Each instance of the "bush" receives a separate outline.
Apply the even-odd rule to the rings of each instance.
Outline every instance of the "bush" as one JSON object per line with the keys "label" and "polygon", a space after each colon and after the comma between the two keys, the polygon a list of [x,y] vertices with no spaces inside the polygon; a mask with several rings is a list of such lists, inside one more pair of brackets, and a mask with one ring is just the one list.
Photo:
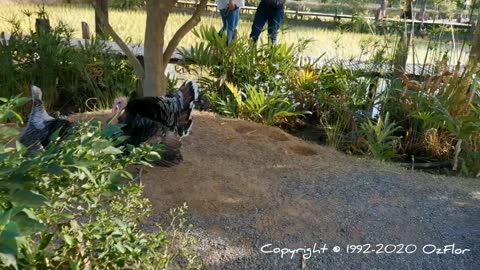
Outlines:
{"label": "bush", "polygon": [[111,1],[110,2],[110,6],[114,8],[125,9],[133,9],[144,8],[146,4],[146,0],[113,0]]}
{"label": "bush", "polygon": [[[254,45],[245,37],[240,37],[227,47],[225,36],[219,36],[213,28],[203,27],[193,33],[201,40],[196,45],[181,52],[187,68],[203,76],[200,80],[212,110],[223,114],[269,124],[280,125],[299,122],[297,118],[306,116],[306,123],[322,130],[327,144],[343,151],[365,155],[382,160],[409,160],[413,155],[420,162],[452,160],[455,169],[463,175],[476,176],[479,172],[479,117],[478,82],[472,82],[474,70],[468,69],[463,73],[459,69],[452,73],[445,69],[447,61],[444,56],[436,65],[437,75],[425,78],[422,82],[412,81],[405,78],[401,81],[383,73],[383,69],[395,59],[391,49],[392,37],[386,37],[384,41],[365,40],[361,50],[374,56],[370,59],[357,58],[371,67],[363,70],[354,70],[336,64],[317,66],[318,58],[301,64],[301,53],[309,41],[301,41],[294,45],[281,44],[276,45],[266,44]],[[381,79],[389,78],[391,82],[377,94],[377,85],[386,81]]]}
{"label": "bush", "polygon": [[[443,142],[439,144],[431,143],[422,145],[426,152],[432,153],[441,152],[441,157],[451,159],[453,164],[454,169],[458,169],[465,175],[476,175],[479,171],[479,167],[478,162],[473,161],[480,151],[478,143],[480,136],[480,116],[479,112],[480,102],[478,98],[478,80],[473,80],[473,75],[478,72],[468,67],[463,73],[457,69],[452,73],[444,70],[441,76],[432,77],[424,83],[421,89],[416,89],[406,88],[411,91],[409,96],[405,98],[403,104],[410,113],[410,117],[416,120],[418,124],[416,126],[418,133],[424,135],[434,133],[430,137],[437,138]],[[404,78],[406,83],[410,82],[409,78]],[[423,142],[418,139],[414,141]]]}
{"label": "bush", "polygon": [[373,124],[368,118],[367,123],[362,123],[362,131],[365,133],[366,139],[365,143],[368,147],[367,155],[370,155],[374,158],[379,160],[386,161],[394,159],[397,155],[397,148],[399,144],[399,137],[393,134],[401,128],[389,120],[389,114],[388,112],[383,120],[382,116],[378,121],[377,124]]}
{"label": "bush", "polygon": [[12,19],[12,34],[8,42],[0,40],[0,87],[4,96],[11,96],[20,93],[29,94],[29,86],[32,82],[43,89],[44,99],[47,110],[56,110],[66,113],[84,111],[90,108],[109,108],[114,97],[118,95],[124,95],[129,96],[134,95],[137,83],[132,69],[126,60],[109,49],[103,40],[93,39],[79,47],[71,45],[71,37],[73,30],[61,23],[49,32],[31,32],[26,35],[20,29],[18,22]]}
{"label": "bush", "polygon": [[194,34],[202,40],[190,49],[184,49],[180,52],[189,69],[206,75],[199,80],[209,99],[209,103],[214,105],[213,110],[217,112],[232,116],[236,116],[260,122],[271,124],[281,124],[287,122],[290,117],[305,115],[307,109],[301,107],[299,103],[294,100],[293,93],[287,89],[297,81],[299,74],[296,65],[298,53],[304,49],[308,42],[301,42],[297,45],[277,44],[279,45],[263,44],[257,47],[250,43],[247,37],[238,37],[230,46],[226,46],[226,37],[218,35],[213,27],[202,27],[198,30],[194,30]]}
{"label": "bush", "polygon": [[[173,211],[173,221],[169,229],[158,228],[157,232],[146,232],[141,223],[150,216],[151,206],[147,199],[142,197],[142,186],[131,182],[133,177],[127,170],[127,165],[135,163],[149,165],[141,159],[145,157],[149,160],[158,160],[158,146],[143,145],[138,148],[129,147],[127,156],[118,145],[125,139],[118,126],[108,125],[104,127],[97,121],[78,123],[61,142],[52,135],[52,143],[47,146],[43,152],[28,154],[27,149],[19,144],[14,148],[2,144],[0,148],[0,263],[3,267],[19,269],[163,269],[169,268],[177,257],[181,257],[192,267],[197,265],[196,256],[189,249],[193,240],[183,215],[185,208],[180,208]],[[0,128],[1,138],[11,135],[7,129]],[[0,112],[5,112],[5,105],[2,104]],[[2,114],[0,119],[9,118]],[[16,103],[12,101],[6,104]]]}

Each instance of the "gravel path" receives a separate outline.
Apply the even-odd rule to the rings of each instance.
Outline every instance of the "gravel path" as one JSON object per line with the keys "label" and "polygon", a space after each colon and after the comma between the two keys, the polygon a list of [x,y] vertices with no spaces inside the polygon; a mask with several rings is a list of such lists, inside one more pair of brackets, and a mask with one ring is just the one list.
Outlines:
{"label": "gravel path", "polygon": [[[347,156],[332,149],[305,142],[278,129],[240,120],[225,119],[208,113],[196,113],[192,135],[184,140],[184,163],[174,168],[152,168],[147,170],[143,177],[146,195],[154,205],[155,220],[164,220],[168,209],[178,206],[185,202],[189,205],[189,217],[200,240],[199,247],[207,269],[480,269],[480,180],[437,176],[415,172],[389,165]],[[302,253],[293,254],[261,253],[261,246],[273,244],[264,249],[271,252],[275,247],[292,249],[328,247],[324,253],[318,252],[307,259],[302,259]],[[441,249],[455,243],[455,249],[471,249],[463,254],[426,254],[436,247]],[[372,245],[369,253],[353,254],[346,252],[346,245]],[[377,244],[400,246],[388,246],[387,250],[394,254],[376,253]],[[410,245],[407,251],[417,250],[410,254],[395,254],[402,251],[401,244]],[[339,252],[333,252],[334,245],[341,247]],[[307,249],[303,256],[308,257]]]}

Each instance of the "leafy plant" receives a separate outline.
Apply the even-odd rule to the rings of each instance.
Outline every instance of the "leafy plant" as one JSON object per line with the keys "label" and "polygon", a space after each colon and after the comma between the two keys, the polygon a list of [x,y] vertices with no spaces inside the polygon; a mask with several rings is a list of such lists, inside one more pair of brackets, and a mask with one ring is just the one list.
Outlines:
{"label": "leafy plant", "polygon": [[368,148],[368,154],[374,158],[379,160],[386,161],[394,159],[397,155],[397,149],[399,142],[399,137],[394,134],[402,128],[398,126],[394,122],[390,122],[388,111],[383,119],[381,116],[375,125],[369,118],[366,123],[362,123],[361,128],[364,133],[366,137],[365,143]]}
{"label": "leafy plant", "polygon": [[112,0],[110,3],[111,7],[115,8],[124,9],[132,9],[141,8],[145,7],[146,1],[144,0]]}
{"label": "leafy plant", "polygon": [[[71,45],[71,38],[74,30],[61,22],[48,32],[44,31],[37,33],[32,29],[26,33],[20,29],[20,23],[16,20],[11,20],[11,35],[8,41],[0,39],[0,86],[5,96],[16,95],[20,92],[26,95],[29,91],[29,85],[33,83],[43,89],[46,108],[50,111],[56,110],[66,113],[84,111],[90,108],[105,108],[110,106],[114,97],[119,95],[134,96],[137,83],[132,70],[127,61],[109,49],[104,40],[94,38],[78,46]],[[43,9],[37,13],[47,16]],[[25,14],[32,15],[30,11],[25,11]],[[23,116],[28,111],[20,111]],[[90,100],[86,105],[85,100]]]}
{"label": "leafy plant", "polygon": [[[251,120],[272,125],[275,124],[279,124],[286,121],[288,117],[301,116],[309,112],[300,112],[297,108],[299,104],[297,103],[293,103],[283,94],[277,90],[273,90],[269,92],[262,90],[250,85],[246,86],[245,94],[237,90],[235,86],[227,84],[227,87],[234,93],[235,101],[236,101],[240,116]],[[243,95],[244,100],[241,99]]]}
{"label": "leafy plant", "polygon": [[298,108],[300,103],[295,101],[289,88],[300,83],[314,83],[304,81],[304,79],[310,80],[317,77],[307,78],[296,70],[297,55],[306,48],[308,41],[300,42],[296,45],[278,44],[273,46],[267,43],[254,46],[246,36],[238,36],[231,45],[227,46],[224,36],[219,36],[213,27],[202,27],[193,33],[201,40],[195,45],[188,49],[179,50],[181,55],[190,70],[200,74],[208,74],[199,80],[206,92],[206,96],[217,112],[240,117],[269,124],[280,124],[286,121],[288,117],[302,116],[309,108]]}
{"label": "leafy plant", "polygon": [[[127,170],[127,165],[134,164],[150,165],[144,160],[153,161],[158,160],[160,147],[155,145],[143,145],[138,148],[127,146],[128,156],[119,145],[125,139],[119,126],[108,125],[104,126],[99,121],[79,122],[61,141],[56,133],[52,137],[52,141],[42,152],[28,153],[28,149],[18,143],[15,149],[0,148],[0,266],[18,269],[106,269],[130,269],[134,268],[151,269],[167,269],[180,255],[192,268],[198,263],[195,254],[188,250],[193,240],[182,214],[185,208],[175,210],[171,228],[159,228],[154,232],[148,232],[140,225],[151,213],[150,203],[142,195],[143,186],[131,182],[134,176]],[[1,111],[6,111],[3,104]]]}
{"label": "leafy plant", "polygon": [[[421,122],[421,127],[424,133],[429,135],[431,130],[436,130],[438,137],[450,139],[442,144],[432,145],[436,148],[427,150],[430,152],[438,151],[438,148],[448,146],[448,152],[444,153],[443,158],[452,159],[454,171],[459,167],[459,163],[464,156],[475,156],[477,151],[476,142],[480,134],[480,121],[476,109],[479,103],[478,98],[476,100],[478,83],[472,80],[474,70],[468,69],[462,74],[459,70],[455,70],[453,73],[445,71],[439,76],[433,77],[422,84],[413,84],[406,78],[407,84],[415,90],[411,90],[409,97],[415,101],[409,105],[411,112],[411,117]],[[461,170],[465,173],[467,170],[465,167]],[[462,149],[471,149],[463,152]]]}
{"label": "leafy plant", "polygon": [[19,133],[16,128],[8,125],[2,125],[11,122],[16,122],[23,123],[23,119],[14,109],[24,104],[30,100],[29,98],[22,97],[19,95],[15,97],[10,99],[0,98],[0,151],[6,151],[5,145],[12,141],[17,134]]}

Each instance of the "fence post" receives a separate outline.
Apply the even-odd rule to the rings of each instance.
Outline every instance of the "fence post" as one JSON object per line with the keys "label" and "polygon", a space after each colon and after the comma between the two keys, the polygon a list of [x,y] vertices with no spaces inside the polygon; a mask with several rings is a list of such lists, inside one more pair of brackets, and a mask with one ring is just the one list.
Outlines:
{"label": "fence post", "polygon": [[91,36],[89,26],[86,22],[82,21],[81,23],[82,31],[82,38],[85,39],[90,39]]}
{"label": "fence post", "polygon": [[36,32],[49,32],[51,28],[50,25],[49,19],[43,18],[37,18],[35,21],[35,26]]}

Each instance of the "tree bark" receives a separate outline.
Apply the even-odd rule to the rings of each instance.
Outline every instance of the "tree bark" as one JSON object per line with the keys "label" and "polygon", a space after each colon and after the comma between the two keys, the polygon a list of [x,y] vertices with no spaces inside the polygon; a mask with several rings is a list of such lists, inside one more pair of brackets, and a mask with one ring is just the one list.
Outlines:
{"label": "tree bark", "polygon": [[405,32],[401,35],[399,43],[396,50],[394,64],[394,77],[399,78],[401,78],[405,71],[406,65],[408,58],[408,54],[410,42],[411,35],[409,34],[407,30],[405,30]]}
{"label": "tree bark", "polygon": [[474,32],[472,42],[472,46],[469,57],[469,64],[473,67],[477,67],[480,63],[480,20],[477,20],[473,27],[474,27]]}
{"label": "tree bark", "polygon": [[145,80],[143,88],[143,96],[162,96],[166,94],[167,83],[165,71],[170,59],[178,45],[184,36],[194,28],[201,21],[201,16],[205,10],[208,0],[201,0],[197,6],[191,18],[179,28],[165,48],[165,39],[164,41],[165,28],[169,14],[177,1],[175,0],[166,0],[162,1],[156,0],[149,0],[147,3],[147,21],[146,25],[144,53],[145,73]]}
{"label": "tree bark", "polygon": [[205,10],[208,0],[201,0],[199,6],[198,4],[194,13],[190,19],[183,25],[179,28],[170,41],[164,53],[164,62],[168,62],[170,59],[182,38],[196,26],[201,20],[201,16]]}
{"label": "tree bark", "polygon": [[201,0],[199,5],[197,5],[193,15],[188,21],[179,28],[165,48],[165,39],[164,41],[165,29],[169,16],[178,0],[147,0],[146,7],[147,17],[144,44],[143,66],[130,50],[123,40],[119,37],[108,23],[108,19],[101,9],[100,5],[98,5],[99,1],[107,1],[105,0],[92,0],[99,20],[102,24],[104,30],[108,32],[126,55],[140,80],[143,92],[143,96],[162,96],[166,94],[167,84],[167,79],[165,74],[166,68],[171,58],[182,38],[200,22],[201,16],[205,10],[208,0]]}
{"label": "tree bark", "polygon": [[168,62],[164,63],[163,53],[165,28],[169,14],[177,0],[167,0],[163,1],[157,0],[148,0],[146,6],[146,11],[147,15],[146,24],[144,48],[145,81],[143,87],[143,96],[155,96],[164,95],[166,91],[165,73],[165,69]]}
{"label": "tree bark", "polygon": [[[95,30],[97,35],[102,35],[104,34],[103,29],[104,31],[104,23],[108,24],[109,20],[108,19],[108,0],[95,0],[95,5],[100,8],[95,10]],[[101,14],[103,14],[103,18],[101,20],[100,18]]]}

